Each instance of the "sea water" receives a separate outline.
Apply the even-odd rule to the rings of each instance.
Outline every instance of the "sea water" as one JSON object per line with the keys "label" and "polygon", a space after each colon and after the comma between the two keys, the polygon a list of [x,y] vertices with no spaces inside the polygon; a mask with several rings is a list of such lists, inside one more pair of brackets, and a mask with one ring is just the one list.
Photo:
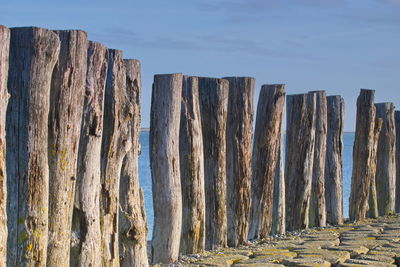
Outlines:
{"label": "sea water", "polygon": [[[153,204],[152,193],[152,183],[150,166],[149,145],[149,131],[143,131],[140,136],[141,148],[141,154],[139,157],[139,175],[140,183],[144,192],[144,196],[146,212],[147,216],[149,233],[147,238],[150,240],[152,236],[153,225],[154,219]],[[350,192],[351,181],[352,167],[352,152],[355,133],[344,133],[343,167],[343,177],[344,217],[348,217],[349,200]]]}

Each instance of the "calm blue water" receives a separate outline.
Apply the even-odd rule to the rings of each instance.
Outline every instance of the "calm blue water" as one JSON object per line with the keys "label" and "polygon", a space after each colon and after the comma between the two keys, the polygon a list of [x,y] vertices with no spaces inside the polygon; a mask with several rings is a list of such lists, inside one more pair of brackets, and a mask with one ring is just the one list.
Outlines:
{"label": "calm blue water", "polygon": [[[144,191],[145,204],[146,208],[147,215],[149,227],[149,232],[148,239],[150,240],[152,236],[153,223],[154,219],[153,207],[152,198],[152,186],[150,166],[149,149],[149,132],[142,132],[140,138],[142,149],[142,153],[139,159],[139,173],[140,183]],[[351,180],[352,166],[352,152],[354,140],[354,133],[344,133],[344,141],[343,164],[343,173],[344,179],[343,183],[344,191],[344,216],[348,218],[348,207],[350,191]]]}

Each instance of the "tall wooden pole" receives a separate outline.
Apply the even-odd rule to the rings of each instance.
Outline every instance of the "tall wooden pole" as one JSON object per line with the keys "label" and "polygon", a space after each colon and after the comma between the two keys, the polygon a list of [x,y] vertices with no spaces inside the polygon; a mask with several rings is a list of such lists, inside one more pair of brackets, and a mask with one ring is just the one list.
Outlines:
{"label": "tall wooden pole", "polygon": [[83,111],[81,133],[79,145],[78,156],[77,181],[76,186],[75,205],[72,230],[77,239],[73,239],[71,243],[71,249],[70,266],[101,266],[101,251],[99,247],[101,243],[100,216],[101,162],[101,143],[103,132],[103,123],[104,101],[105,87],[107,72],[107,48],[99,43],[93,42],[89,42],[87,57],[87,65]]}
{"label": "tall wooden pole", "polygon": [[[281,151],[282,143],[282,124],[285,105],[285,85],[263,85],[261,89],[257,108],[256,121],[252,159],[252,169],[253,173],[252,186],[252,204],[250,216],[250,222],[249,239],[258,239],[265,238],[271,233],[272,221],[276,220],[276,231],[279,232],[278,227],[282,222],[284,215],[278,211],[284,206],[284,185],[280,157],[282,157]],[[273,217],[273,207],[275,207],[275,212]],[[274,182],[275,178],[277,183]]]}
{"label": "tall wooden pole", "polygon": [[334,225],[343,224],[343,167],[342,163],[343,149],[344,148],[343,141],[345,106],[344,99],[340,96],[327,96],[327,132],[326,151],[325,174],[325,196],[326,202],[327,222]]}
{"label": "tall wooden pole", "polygon": [[54,31],[60,39],[61,44],[59,57],[54,69],[51,83],[49,125],[49,205],[49,238],[48,243],[47,266],[52,267],[69,265],[71,228],[75,191],[75,186],[77,167],[78,150],[80,134],[83,104],[85,89],[84,87],[86,78],[88,41],[86,32],[80,31]]}
{"label": "tall wooden pole", "polygon": [[6,115],[9,96],[7,89],[7,85],[9,61],[10,30],[0,24],[0,266],[6,266],[7,250],[7,211],[6,213],[7,205],[7,183],[6,174],[7,176],[6,167]]}
{"label": "tall wooden pole", "polygon": [[309,227],[326,227],[326,211],[325,188],[325,167],[326,151],[327,129],[327,100],[325,91],[313,91],[312,93],[316,95],[316,113],[315,136],[315,140],[312,183],[309,218]]}
{"label": "tall wooden pole", "polygon": [[382,128],[382,124],[383,120],[380,118],[376,118],[375,122],[375,126],[373,139],[372,146],[372,154],[370,160],[372,161],[369,163],[370,179],[370,183],[369,204],[369,208],[367,214],[368,218],[376,218],[379,216],[378,209],[378,200],[376,182],[377,157],[378,142],[380,134]]}
{"label": "tall wooden pole", "polygon": [[287,230],[298,230],[308,227],[310,198],[312,182],[313,165],[314,157],[316,113],[316,94],[310,93],[309,94],[291,95],[287,96],[287,124],[285,172],[286,192],[286,224]]}
{"label": "tall wooden pole", "polygon": [[188,254],[201,253],[205,247],[205,194],[204,171],[203,137],[202,132],[199,100],[198,77],[183,76],[182,102],[179,143],[180,141],[180,166],[182,194],[182,229],[180,251],[183,255]]}
{"label": "tall wooden pole", "polygon": [[380,118],[383,120],[382,125],[382,129],[379,135],[377,151],[376,181],[378,204],[378,212],[380,216],[385,215],[392,214],[395,212],[396,178],[396,164],[395,160],[396,150],[396,132],[395,128],[394,105],[393,103],[381,103],[375,105],[376,109],[376,118]]}
{"label": "tall wooden pole", "polygon": [[51,77],[55,65],[57,61],[60,48],[60,40],[55,33],[46,29],[29,27],[30,28],[12,28],[11,33],[8,86],[11,96],[8,109],[7,120],[7,167],[8,189],[8,228],[9,232],[8,247],[8,266],[46,266],[48,238],[48,209],[49,187],[48,140],[48,123]]}
{"label": "tall wooden pole", "polygon": [[151,111],[150,134],[150,159],[152,175],[154,215],[154,224],[152,246],[152,263],[170,263],[176,261],[179,255],[179,251],[182,217],[182,200],[179,161],[179,131],[181,108],[182,82],[183,78],[182,74],[171,74],[167,75],[155,75],[153,85]]}
{"label": "tall wooden pole", "polygon": [[120,183],[120,211],[119,216],[120,252],[120,262],[122,267],[129,267],[133,266],[144,267],[148,266],[147,249],[147,234],[148,230],[145,210],[144,205],[143,192],[139,184],[138,163],[138,157],[141,151],[140,142],[141,110],[141,92],[142,88],[141,79],[141,65],[139,60],[124,60],[126,72],[126,88],[127,94],[133,107],[133,112],[131,115],[129,124],[132,147],[125,157],[123,162]]}
{"label": "tall wooden pole", "polygon": [[400,111],[395,111],[395,118],[396,138],[396,206],[395,204],[396,213],[400,213]]}
{"label": "tall wooden pole", "polygon": [[226,170],[226,128],[228,101],[229,82],[227,80],[212,78],[199,78],[199,85],[200,107],[202,123],[204,154],[205,185],[206,207],[206,249],[210,250],[227,246],[227,227]]}
{"label": "tall wooden pole", "polygon": [[369,167],[370,162],[371,162],[375,124],[375,116],[376,110],[374,104],[374,97],[375,91],[371,90],[361,89],[360,94],[357,100],[357,113],[355,139],[353,150],[353,165],[350,200],[349,206],[350,212],[350,220],[355,221],[360,221],[365,219],[366,213],[368,208],[371,174]]}
{"label": "tall wooden pole", "polygon": [[102,244],[102,260],[104,266],[119,266],[119,214],[119,191],[121,170],[124,158],[132,146],[129,123],[132,117],[133,109],[129,96],[126,91],[126,73],[123,58],[122,51],[109,49],[108,52],[108,68],[106,85],[105,90],[105,96],[103,130],[103,135],[101,151],[101,191],[100,200],[101,206],[100,210],[101,214]]}

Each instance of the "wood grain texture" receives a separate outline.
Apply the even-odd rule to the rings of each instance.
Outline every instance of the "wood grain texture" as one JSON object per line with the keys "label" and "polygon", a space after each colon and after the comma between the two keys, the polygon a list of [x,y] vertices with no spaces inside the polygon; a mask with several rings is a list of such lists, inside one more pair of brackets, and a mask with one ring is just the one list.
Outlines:
{"label": "wood grain texture", "polygon": [[394,103],[381,103],[375,104],[376,110],[376,118],[382,118],[382,129],[379,135],[377,151],[376,180],[376,184],[378,204],[378,212],[380,216],[391,214],[395,213],[396,177],[396,164],[395,160],[396,150],[396,136],[394,112]]}
{"label": "wood grain texture", "polygon": [[118,50],[108,49],[108,68],[105,92],[105,97],[103,127],[103,135],[101,151],[101,183],[100,206],[102,237],[102,257],[103,265],[112,267],[120,265],[119,256],[119,191],[121,171],[124,158],[133,145],[130,136],[131,129],[129,123],[133,115],[133,106],[126,91],[126,72],[124,64],[122,51]]}
{"label": "wood grain texture", "polygon": [[201,253],[205,247],[205,199],[204,166],[203,140],[199,99],[198,77],[183,76],[183,85],[181,105],[180,138],[179,136],[180,156],[180,165],[182,196],[182,230],[180,248],[180,253],[184,255],[189,254]]}
{"label": "wood grain texture", "polygon": [[7,90],[7,86],[9,63],[10,30],[0,24],[0,266],[6,266],[7,250],[7,215],[6,211],[7,207],[7,181],[6,174],[7,176],[6,167],[6,117],[7,107],[9,99],[9,95]]}
{"label": "wood grain texture", "polygon": [[276,220],[274,225],[275,231],[279,232],[283,231],[282,226],[284,216],[281,211],[284,207],[284,183],[282,174],[283,170],[281,165],[282,131],[282,124],[285,105],[285,85],[263,85],[261,89],[257,107],[256,122],[254,136],[254,141],[252,159],[252,173],[253,173],[251,194],[252,198],[252,203],[250,217],[249,240],[266,238],[271,233],[272,225],[272,221]]}
{"label": "wood grain texture", "polygon": [[327,129],[327,100],[325,91],[313,91],[312,93],[316,95],[316,113],[315,136],[314,158],[313,165],[312,185],[310,202],[309,223],[309,227],[326,227],[326,211],[325,188],[325,169],[326,151]]}
{"label": "wood grain texture", "polygon": [[142,91],[141,74],[141,63],[137,59],[124,60],[126,72],[126,91],[133,108],[129,124],[132,147],[123,160],[120,183],[120,204],[119,223],[120,245],[120,265],[123,267],[148,267],[147,246],[147,236],[148,230],[144,202],[143,192],[139,184],[138,163],[138,157],[141,151],[140,140],[141,110],[141,95]]}
{"label": "wood grain texture", "polygon": [[178,260],[181,230],[182,216],[182,201],[180,175],[179,160],[179,131],[181,108],[181,102],[183,74],[167,74],[165,75],[155,75],[153,85],[151,109],[150,134],[150,160],[152,176],[152,182],[154,214],[154,224],[152,246],[152,263],[170,263]]}
{"label": "wood grain texture", "polygon": [[395,205],[396,213],[400,213],[400,111],[395,111],[395,118],[396,138],[396,203]]}
{"label": "wood grain texture", "polygon": [[355,139],[353,149],[353,165],[351,187],[350,200],[349,207],[350,213],[349,213],[351,221],[360,221],[364,220],[368,209],[368,205],[371,174],[369,167],[371,161],[375,126],[375,118],[376,110],[374,104],[374,98],[375,90],[360,89],[360,94],[357,100],[357,109],[356,126]]}
{"label": "wood grain texture", "polygon": [[78,152],[78,161],[75,203],[75,207],[73,217],[70,266],[101,266],[101,251],[99,247],[101,243],[100,216],[101,160],[101,146],[103,130],[104,97],[108,63],[107,58],[108,55],[106,47],[99,43],[89,41],[87,59],[87,65],[83,111],[81,126],[81,132]]}
{"label": "wood grain texture", "polygon": [[370,183],[369,203],[369,208],[367,212],[367,216],[370,218],[376,218],[379,216],[378,209],[378,202],[376,182],[377,155],[378,143],[379,138],[382,127],[383,120],[380,118],[376,118],[375,122],[375,126],[373,139],[372,146],[372,154],[370,159],[371,161],[369,164],[370,178],[371,176]]}
{"label": "wood grain texture", "polygon": [[255,79],[248,77],[224,77],[229,83],[226,142],[227,194],[227,220],[228,234],[227,238],[229,246],[234,247],[247,243],[249,224],[251,197],[251,163],[254,107],[254,93]]}
{"label": "wood grain texture", "polygon": [[327,96],[327,132],[326,151],[325,174],[325,194],[326,204],[327,222],[334,225],[343,224],[343,148],[344,150],[343,139],[344,124],[345,106],[344,99],[340,96]]}
{"label": "wood grain texture", "polygon": [[7,146],[8,210],[8,228],[9,232],[8,245],[8,257],[7,266],[46,266],[48,231],[49,168],[48,163],[48,122],[51,78],[54,67],[57,61],[60,48],[60,40],[54,32],[40,28],[26,27],[28,28],[11,28],[8,89],[11,96],[7,114]]}
{"label": "wood grain texture", "polygon": [[206,242],[205,246],[207,250],[226,247],[227,243],[227,224],[226,173],[226,127],[227,117],[228,99],[229,81],[221,79],[200,77],[199,82],[200,108],[202,119],[203,145],[204,149],[205,190],[206,202]]}
{"label": "wood grain texture", "polygon": [[83,104],[84,97],[87,63],[87,50],[88,46],[87,35],[84,31],[55,31],[59,38],[61,43],[59,56],[53,72],[51,84],[50,99],[49,128],[49,195],[49,234],[48,245],[47,266],[51,267],[62,266],[69,266],[69,259],[71,230],[73,209],[75,192],[75,186],[77,167],[78,150],[80,135]]}
{"label": "wood grain texture", "polygon": [[285,172],[286,192],[286,226],[288,231],[308,228],[310,198],[312,182],[313,165],[314,157],[316,113],[316,94],[309,94],[291,95],[287,96],[287,124]]}

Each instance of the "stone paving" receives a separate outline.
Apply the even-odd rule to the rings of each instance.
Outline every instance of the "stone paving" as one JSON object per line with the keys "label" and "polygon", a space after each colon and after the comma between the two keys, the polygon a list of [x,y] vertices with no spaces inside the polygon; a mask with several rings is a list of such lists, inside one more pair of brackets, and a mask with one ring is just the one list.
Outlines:
{"label": "stone paving", "polygon": [[235,266],[239,267],[278,266],[400,266],[400,215],[394,215],[366,221],[358,224],[346,224],[339,227],[331,227],[310,229],[298,232],[292,232],[280,237],[272,237],[268,240],[259,241],[243,247],[222,249],[217,251],[206,252],[200,255],[183,256],[178,264],[172,266]]}

